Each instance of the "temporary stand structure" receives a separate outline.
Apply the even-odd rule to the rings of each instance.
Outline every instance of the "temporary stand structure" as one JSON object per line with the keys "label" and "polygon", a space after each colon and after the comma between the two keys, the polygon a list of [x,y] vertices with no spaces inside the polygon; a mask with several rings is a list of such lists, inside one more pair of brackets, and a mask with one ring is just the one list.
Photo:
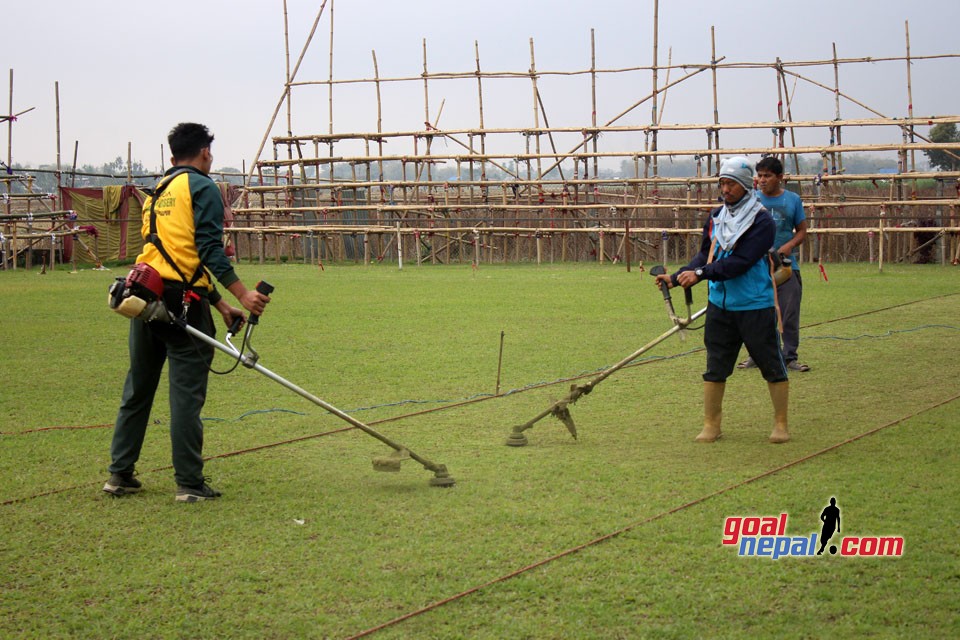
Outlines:
{"label": "temporary stand structure", "polygon": [[[589,261],[632,264],[683,260],[695,246],[704,213],[717,202],[716,175],[722,157],[736,154],[781,157],[787,169],[787,187],[802,192],[811,229],[801,250],[801,261],[868,260],[876,262],[924,259],[943,263],[960,261],[960,171],[919,171],[916,151],[937,151],[960,159],[960,142],[934,142],[919,132],[923,127],[960,124],[960,115],[916,116],[912,66],[960,58],[960,54],[911,55],[909,25],[905,25],[905,56],[840,58],[835,44],[830,59],[802,61],[733,62],[718,54],[714,29],[710,30],[711,58],[699,64],[661,64],[659,48],[659,2],[653,2],[652,64],[611,70],[597,65],[595,33],[591,30],[588,68],[559,72],[538,67],[534,39],[529,42],[529,63],[518,73],[482,69],[479,43],[474,42],[474,68],[456,72],[430,70],[426,40],[418,74],[382,78],[374,50],[371,78],[334,78],[333,0],[324,0],[294,64],[286,28],[286,81],[247,174],[228,239],[240,259],[254,260],[353,261],[406,263]],[[776,119],[751,122],[722,122],[717,89],[723,77],[731,72],[761,74],[775,87]],[[878,65],[905,66],[907,114],[884,114],[841,88],[839,77]],[[377,119],[365,132],[334,126],[335,92],[350,86],[353,92],[368,88]],[[387,87],[423,86],[423,120],[399,130],[383,130],[383,115],[390,110]],[[664,118],[668,94],[688,90],[709,79],[710,94],[702,99],[713,115],[698,123],[668,124]],[[326,89],[327,117],[325,132],[294,134],[292,94]],[[302,80],[297,77],[324,16],[329,16],[329,70],[326,79]],[[526,97],[500,88],[528,81],[530,116],[507,127],[489,126],[487,115],[506,96],[512,114]],[[600,103],[598,85],[605,81],[635,88],[637,75],[650,74],[651,91],[613,109]],[[796,98],[797,86],[833,96],[833,113],[814,113],[810,120],[797,118],[805,104]],[[573,97],[582,99],[590,120],[562,127],[555,116]],[[7,257],[22,249],[20,236],[36,232],[7,220],[0,227]],[[475,105],[446,95],[434,110],[437,87],[477,83]],[[851,171],[851,153],[889,158],[893,171]],[[22,212],[24,203],[6,179],[5,213]],[[577,81],[576,89],[563,91],[565,105],[550,101],[549,87]],[[477,123],[441,124],[441,115],[448,120],[476,111]],[[9,115],[0,117],[11,133],[14,114],[11,69]],[[286,134],[270,137],[286,105]],[[871,143],[851,144],[852,132],[869,132]],[[811,72],[824,68],[833,70],[832,86]],[[649,123],[637,123],[641,108],[650,107]],[[797,144],[798,136],[817,139],[817,144]],[[856,108],[856,118],[842,113],[840,107]],[[590,92],[584,92],[582,78],[590,78]],[[705,134],[702,144],[688,142]]]}
{"label": "temporary stand structure", "polygon": [[[654,2],[653,65],[623,69],[598,69],[592,30],[589,69],[562,72],[538,70],[532,38],[528,69],[514,73],[482,71],[478,43],[474,43],[475,68],[461,72],[430,72],[424,40],[422,74],[383,79],[373,51],[373,78],[334,79],[333,23],[330,19],[330,72],[326,80],[300,80],[296,77],[326,9],[333,10],[334,0],[324,1],[293,69],[288,62],[286,82],[248,174],[246,190],[236,204],[237,222],[230,239],[244,258],[260,260],[296,257],[298,243],[304,261],[326,258],[371,262],[392,259],[407,263],[582,260],[620,262],[681,260],[695,243],[704,213],[717,201],[716,175],[722,155],[777,155],[785,160],[790,188],[803,189],[811,230],[803,250],[806,259],[902,259],[919,251],[917,226],[933,236],[942,263],[959,247],[960,172],[917,172],[916,151],[938,150],[960,155],[960,143],[934,143],[917,132],[917,127],[960,123],[960,115],[914,117],[910,66],[925,60],[956,59],[960,54],[911,57],[907,27],[905,57],[840,59],[834,46],[832,59],[807,62],[736,63],[717,56],[713,28],[711,61],[700,65],[658,64],[658,2]],[[776,80],[778,118],[774,121],[721,123],[717,93],[720,73],[730,69],[772,72]],[[909,114],[891,118],[840,90],[838,70],[881,63],[906,63]],[[541,81],[590,76],[590,123],[585,126],[551,126]],[[693,124],[663,124],[667,92],[708,71],[712,82],[713,122]],[[495,129],[484,124],[493,82],[529,78],[532,116],[526,125]],[[431,83],[476,79],[478,126],[441,127],[440,120],[447,98],[432,117],[430,95]],[[337,131],[333,122],[335,89],[344,84],[370,86],[376,105],[376,128],[371,131]],[[406,130],[383,131],[383,85],[423,83],[424,122]],[[631,76],[639,72],[651,73],[652,91],[604,121],[598,120],[597,80],[601,77]],[[329,119],[326,133],[293,135],[292,92],[326,87]],[[800,82],[834,96],[834,113],[811,120],[795,120],[794,90]],[[852,153],[884,153],[896,160],[897,173],[851,173],[843,160]],[[841,134],[852,129],[899,133],[897,142],[844,144]],[[705,147],[666,149],[667,136],[688,136],[693,132],[706,132]],[[728,140],[772,132],[769,144],[721,148],[721,131]],[[286,135],[272,137],[272,158],[261,157],[284,103],[287,108]],[[833,67],[833,87],[806,76],[805,68]],[[796,145],[797,131],[823,136],[820,145]],[[869,117],[843,118],[841,100],[869,113]],[[651,108],[650,125],[629,125],[643,104]],[[664,175],[664,161],[689,167],[689,175]],[[599,167],[612,162],[633,170],[613,178]],[[935,183],[935,194],[925,192],[920,181]]]}

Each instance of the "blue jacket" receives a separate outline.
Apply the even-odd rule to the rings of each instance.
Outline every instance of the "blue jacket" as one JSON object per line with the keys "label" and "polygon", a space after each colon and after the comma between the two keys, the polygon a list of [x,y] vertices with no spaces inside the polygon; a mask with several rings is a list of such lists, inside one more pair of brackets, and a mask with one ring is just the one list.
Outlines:
{"label": "blue jacket", "polygon": [[715,217],[719,214],[721,206],[711,211],[703,230],[700,251],[687,266],[681,268],[677,273],[700,268],[704,271],[701,278],[710,281],[708,298],[711,303],[725,310],[742,311],[774,307],[774,289],[766,256],[773,243],[776,232],[776,225],[770,213],[765,209],[758,213],[754,222],[743,234],[729,251],[723,251],[717,244],[713,261],[706,264],[712,242]]}

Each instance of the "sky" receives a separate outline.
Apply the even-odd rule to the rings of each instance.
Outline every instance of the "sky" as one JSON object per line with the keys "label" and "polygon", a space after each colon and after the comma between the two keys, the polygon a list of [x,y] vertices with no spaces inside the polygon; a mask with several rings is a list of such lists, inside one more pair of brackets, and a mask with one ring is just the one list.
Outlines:
{"label": "sky", "polygon": [[[287,110],[284,104],[272,129],[267,129],[283,92],[286,70],[284,0],[2,0],[0,114],[24,112],[11,127],[0,123],[0,158],[28,167],[57,162],[56,84],[59,88],[61,162],[96,165],[131,156],[150,171],[169,165],[165,134],[179,121],[202,121],[214,134],[214,168],[250,166],[264,137],[287,133]],[[295,80],[326,80],[330,63],[331,6],[333,19],[333,76],[338,80],[374,78],[373,51],[381,78],[417,78],[424,68],[424,41],[429,72],[470,72],[476,70],[475,45],[483,71],[527,72],[533,50],[537,72],[589,70],[592,29],[598,70],[649,67],[653,64],[654,0],[328,0]],[[698,0],[659,1],[658,63],[695,66],[710,62],[712,27],[718,57],[728,64],[831,60],[835,44],[839,58],[904,57],[908,23],[912,57],[960,53],[956,32],[960,19],[960,1],[855,0],[760,3],[721,3]],[[777,120],[776,74],[770,69],[723,69],[717,74],[719,122],[764,122]],[[905,61],[840,65],[840,90],[887,117],[906,117],[909,104]],[[916,61],[911,70],[915,116],[960,114],[960,58]],[[544,75],[537,82],[550,126],[589,126],[592,111],[590,76]],[[522,127],[535,125],[530,78],[483,81],[485,127]],[[429,119],[441,129],[478,128],[479,112],[476,80],[429,81]],[[661,123],[708,123],[714,121],[712,87],[709,70],[670,88],[662,98]],[[372,132],[378,130],[374,84],[339,84],[333,89],[333,131]],[[647,70],[597,76],[597,121],[603,124],[652,92],[652,73]],[[383,131],[420,130],[426,118],[423,82],[382,82]],[[292,131],[298,135],[326,134],[330,130],[329,89],[317,84],[294,89]],[[828,120],[836,117],[833,94],[806,81],[793,81],[789,86],[793,120]],[[291,66],[295,65],[323,0],[286,0]],[[661,148],[703,147],[703,131],[660,138]],[[803,77],[833,87],[833,65],[796,68]],[[653,116],[649,100],[616,122],[625,125],[649,125]],[[878,128],[845,130],[844,143],[876,141]],[[840,103],[842,118],[874,117],[867,109],[845,100]],[[802,132],[797,144],[825,144],[823,131]],[[615,144],[642,151],[644,138],[619,136]],[[753,143],[742,134],[724,132],[723,146]],[[693,70],[674,67],[668,76],[672,82]],[[667,84],[667,70],[660,69],[658,84]],[[9,93],[11,68],[13,75],[12,111]],[[269,140],[262,157],[273,157]]]}

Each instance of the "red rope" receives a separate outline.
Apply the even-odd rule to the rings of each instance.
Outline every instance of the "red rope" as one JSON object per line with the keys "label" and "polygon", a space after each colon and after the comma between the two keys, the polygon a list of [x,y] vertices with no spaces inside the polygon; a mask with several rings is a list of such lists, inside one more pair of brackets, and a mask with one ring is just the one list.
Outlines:
{"label": "red rope", "polygon": [[[498,399],[503,396],[482,396],[431,408],[369,422],[367,426],[374,426],[490,400]],[[803,329],[834,323],[914,304],[959,295],[958,293],[948,293],[871,310],[819,322],[802,325]],[[304,436],[295,439],[265,444],[250,449],[219,454],[205,459],[224,458],[306,440],[348,431],[356,427],[346,427],[337,430]],[[4,506],[27,501],[27,500],[84,488],[97,484],[94,482],[51,490],[46,492],[0,502],[0,506]],[[530,385],[515,393],[544,388],[557,384],[561,384],[593,376],[595,371],[576,376]],[[77,426],[45,427],[24,432],[6,433],[1,435],[18,435],[37,431],[58,430],[87,429],[109,427],[114,425],[91,425],[87,426]],[[629,368],[658,362],[657,359],[632,363],[623,368]],[[147,473],[171,469],[172,465],[150,470]],[[702,347],[689,351],[690,354],[701,352],[705,349]]]}
{"label": "red rope", "polygon": [[714,498],[798,465],[913,418],[925,412],[960,399],[960,392],[951,397],[898,419],[865,432],[793,461],[700,497],[681,505],[626,526],[622,528],[528,565],[519,569],[390,620],[381,624],[348,637],[348,640],[364,637],[477,592],[483,589],[505,581],[603,542],[610,540],[634,529],[703,503],[710,499]]}

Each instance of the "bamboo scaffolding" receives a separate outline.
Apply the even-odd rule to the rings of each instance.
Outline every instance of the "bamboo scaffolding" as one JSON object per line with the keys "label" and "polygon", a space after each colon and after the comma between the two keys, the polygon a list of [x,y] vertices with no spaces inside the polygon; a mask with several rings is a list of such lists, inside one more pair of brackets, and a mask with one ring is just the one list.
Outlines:
{"label": "bamboo scaffolding", "polygon": [[[702,212],[707,211],[717,205],[708,203],[686,205],[671,203],[607,203],[602,206],[596,204],[568,205],[562,208],[568,211],[595,211],[599,209],[620,211],[643,210],[658,210],[665,211],[684,210]],[[880,203],[893,207],[924,206],[960,206],[960,198],[937,200],[932,199],[920,200],[869,200],[838,202],[818,202],[814,205],[807,205],[816,208],[840,208],[873,207]],[[466,210],[501,212],[506,211],[521,211],[538,212],[546,208],[558,209],[561,207],[545,207],[538,204],[499,204],[493,207],[483,203],[470,205],[464,204],[459,208]],[[418,205],[358,205],[342,209],[353,211],[371,211],[378,210],[382,213],[393,212],[419,212],[434,218],[429,211]],[[316,210],[309,207],[285,207],[281,208],[258,208],[244,210],[244,213],[284,215],[312,212]],[[357,229],[368,225],[343,225],[345,230]],[[336,207],[322,210],[329,214],[337,211]],[[299,228],[308,228],[308,224]]]}
{"label": "bamboo scaffolding", "polygon": [[[659,61],[659,1],[653,3],[652,64],[611,68],[598,65],[595,32],[590,29],[589,67],[572,71],[539,69],[533,37],[529,39],[529,66],[523,71],[487,70],[481,65],[479,43],[474,41],[474,65],[466,71],[438,69],[428,62],[426,38],[423,42],[420,74],[381,76],[375,51],[371,51],[373,78],[335,78],[334,0],[323,0],[295,64],[291,65],[287,2],[283,0],[285,75],[281,93],[234,208],[237,224],[226,231],[238,249],[261,261],[297,254],[302,241],[303,259],[351,259],[369,264],[391,254],[409,263],[496,260],[592,259],[602,263],[636,259],[682,259],[695,247],[704,213],[716,204],[716,175],[721,158],[729,155],[794,157],[788,183],[802,186],[811,226],[804,248],[819,259],[835,254],[832,238],[842,239],[841,257],[863,251],[865,233],[870,257],[907,259],[936,243],[942,262],[960,254],[956,223],[960,218],[960,172],[916,171],[916,152],[941,151],[960,158],[960,143],[933,143],[916,129],[960,122],[960,115],[936,114],[926,117],[914,115],[912,66],[928,60],[954,60],[960,54],[912,55],[908,26],[905,22],[905,56],[839,58],[836,42],[827,60],[732,62],[718,52],[716,30],[710,29],[710,61],[705,64],[674,64],[671,50],[665,65]],[[719,84],[727,69],[773,71],[778,101],[774,121],[721,122]],[[878,63],[906,64],[907,117],[889,117],[841,90],[840,74]],[[488,86],[512,81],[529,83],[532,126],[487,127]],[[337,131],[333,118],[335,87],[369,84],[377,107],[375,131]],[[664,123],[665,97],[709,70],[713,122]],[[381,89],[388,83],[422,83],[424,126],[383,131],[384,100]],[[589,80],[588,126],[551,126],[550,79],[577,78]],[[477,127],[440,123],[447,96],[431,114],[431,90],[438,96],[436,83],[476,80]],[[327,132],[304,135],[293,131],[293,92],[312,86],[327,91]],[[650,74],[650,93],[604,110],[598,103],[598,81],[610,76],[639,87],[634,75]],[[323,16],[329,17],[329,49],[326,79],[296,78]],[[800,82],[833,94],[832,118],[803,118],[794,95]],[[849,160],[852,153],[896,155],[898,173],[849,173]],[[899,133],[899,141],[849,144],[842,138],[852,129]],[[705,148],[676,145],[672,133],[705,132]],[[797,131],[824,132],[824,144],[797,146]],[[833,75],[832,87],[805,76],[806,70],[827,66]],[[772,131],[771,145],[743,144],[737,136]],[[662,175],[665,163],[691,162],[690,176]],[[841,118],[843,100],[864,109],[875,117]],[[288,114],[285,135],[269,137],[284,105]],[[638,106],[651,102],[648,124],[636,123]],[[604,174],[600,162],[621,164],[620,178]],[[6,198],[7,213],[13,204],[42,200],[40,196]],[[577,99],[575,91],[563,93],[564,99]],[[940,234],[932,239],[909,234]],[[128,146],[128,181],[132,163]]]}
{"label": "bamboo scaffolding", "polygon": [[[715,183],[717,178],[711,177],[694,178],[680,177],[660,177],[658,178],[620,178],[532,180],[522,180],[510,181],[510,185],[527,187],[541,185],[545,187],[582,186],[622,187],[627,188],[649,184],[654,182],[669,186],[684,187]],[[877,173],[845,175],[788,174],[787,179],[792,181],[811,182],[817,180],[824,182],[861,182],[911,180],[955,180],[960,178],[960,172],[918,172],[907,174],[881,174]],[[248,187],[249,193],[283,193],[303,190],[332,189],[327,185],[321,185],[317,183],[307,182],[280,186],[270,185]],[[419,183],[412,181],[384,180],[386,181],[360,181],[349,183],[349,186],[339,185],[331,188],[338,190],[349,188],[359,189],[393,187],[413,187]],[[503,181],[462,180],[458,186],[479,186],[491,188],[500,188]],[[544,194],[553,197],[561,197],[563,191],[544,189]],[[455,204],[445,203],[437,206],[447,209],[459,208],[464,199]],[[601,192],[600,195],[621,196],[625,194]],[[553,203],[549,205],[567,208],[566,204]],[[238,208],[240,212],[250,211],[250,208]],[[662,199],[670,196],[661,194]]]}
{"label": "bamboo scaffolding", "polygon": [[[292,136],[278,136],[273,138],[274,144],[291,144],[299,142],[320,142],[324,143],[355,139],[410,138],[440,135],[493,135],[502,134],[541,135],[551,133],[599,134],[608,133],[626,133],[658,131],[693,131],[719,129],[735,130],[793,128],[827,128],[831,126],[891,126],[902,127],[960,123],[960,115],[933,115],[925,117],[895,118],[881,115],[877,117],[835,120],[733,122],[721,123],[686,123],[635,125],[614,125],[610,123],[602,126],[580,127],[534,127],[462,129],[450,129],[444,130],[422,129],[387,132],[341,132],[334,134],[316,134]],[[679,80],[664,86],[662,91],[678,84]],[[799,80],[805,78],[794,73]],[[834,91],[824,85],[818,85],[824,88]],[[681,149],[673,153],[678,153],[687,149]]]}
{"label": "bamboo scaffolding", "polygon": [[[474,161],[515,160],[527,161],[542,158],[553,158],[577,160],[599,157],[612,159],[642,157],[714,156],[725,155],[775,155],[778,149],[762,146],[722,149],[696,149],[651,151],[550,153],[476,154],[471,155],[457,154],[412,154],[381,156],[384,162],[410,163],[447,161],[458,162]],[[884,143],[836,145],[831,147],[815,146],[791,147],[790,153],[823,155],[828,148],[836,153],[892,151],[904,153],[910,150],[943,150],[960,149],[960,143]],[[325,158],[304,158],[302,162],[321,164],[350,163],[361,163],[369,160],[369,156],[338,156]],[[297,164],[302,160],[278,160],[260,162],[264,166],[285,167]],[[897,174],[885,175],[906,175],[905,170]]]}
{"label": "bamboo scaffolding", "polygon": [[[582,70],[541,70],[537,72],[540,77],[553,76],[563,77],[595,74],[600,75],[652,71],[655,66],[632,66],[631,67],[586,69]],[[715,68],[719,70],[728,69],[769,69],[775,67],[776,63],[766,62],[738,62],[722,63],[723,58],[718,58],[715,63],[699,64],[677,64],[669,67],[673,69],[687,70],[692,69],[700,71]],[[318,85],[325,86],[331,84],[365,84],[373,82],[373,78],[356,78],[352,79],[316,80],[291,82],[290,87]],[[840,65],[889,62],[902,62],[906,60],[904,56],[845,58],[835,61]],[[477,71],[456,72],[444,71],[430,73],[428,77],[432,80],[446,80],[471,79],[479,76]],[[529,71],[490,71],[479,74],[483,79],[529,79]],[[783,62],[783,67],[809,67],[833,65],[834,61],[830,59]],[[922,56],[911,56],[910,61],[947,60],[960,58],[960,54],[934,54]],[[414,76],[382,77],[378,80],[383,83],[423,81],[424,75]],[[664,65],[655,67],[661,70],[668,68]]]}

